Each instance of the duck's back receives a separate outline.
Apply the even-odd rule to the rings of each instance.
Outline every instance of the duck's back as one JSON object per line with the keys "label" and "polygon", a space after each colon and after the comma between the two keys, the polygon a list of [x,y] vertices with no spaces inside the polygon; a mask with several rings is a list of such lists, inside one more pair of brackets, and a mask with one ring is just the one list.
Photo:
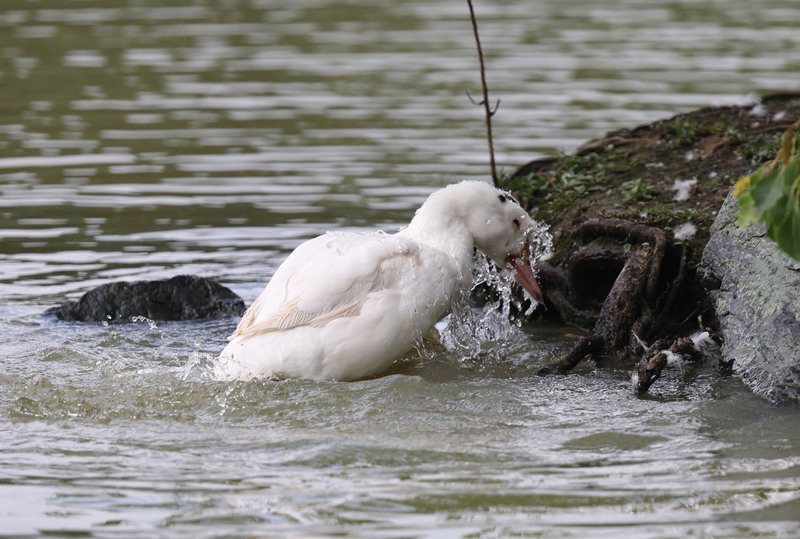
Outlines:
{"label": "duck's back", "polygon": [[461,293],[466,283],[465,267],[443,251],[420,244],[411,238],[380,233],[369,234],[329,233],[300,245],[278,269],[269,284],[244,316],[220,358],[221,375],[226,378],[299,378],[350,380],[369,376],[387,369],[393,361],[408,352],[449,309],[454,295]]}

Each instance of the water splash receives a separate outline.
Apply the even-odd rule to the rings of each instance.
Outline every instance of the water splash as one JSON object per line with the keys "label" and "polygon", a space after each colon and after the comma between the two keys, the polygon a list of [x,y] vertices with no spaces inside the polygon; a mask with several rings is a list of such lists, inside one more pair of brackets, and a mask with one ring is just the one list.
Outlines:
{"label": "water splash", "polygon": [[222,394],[218,394],[214,397],[219,406],[219,410],[218,415],[223,417],[231,408],[229,404],[229,398],[236,388],[238,386],[235,384],[228,384],[225,388]]}
{"label": "water splash", "polygon": [[[539,303],[515,282],[513,276],[507,271],[501,270],[485,255],[476,251],[473,266],[473,286],[469,293],[454,301],[452,312],[445,320],[446,326],[440,329],[441,335],[441,343],[449,350],[464,358],[471,358],[505,343],[517,332],[521,322],[521,318],[530,315],[535,310]],[[536,264],[549,258],[552,254],[552,236],[547,225],[535,224],[529,232],[529,238],[531,254],[529,262],[535,273]]]}
{"label": "water splash", "polygon": [[197,351],[193,351],[189,356],[178,377],[183,381],[205,381],[214,380],[213,372],[215,365],[216,358],[208,353]]}
{"label": "water splash", "polygon": [[[552,235],[549,231],[549,225],[540,223],[535,222],[527,232],[530,250],[530,258],[529,262],[536,275],[536,265],[549,259],[553,253],[553,239]],[[525,291],[525,294],[532,303],[527,310],[522,312],[526,315],[530,315],[539,303]]]}
{"label": "water splash", "polygon": [[[156,321],[141,315],[138,315],[130,317],[130,322],[135,323],[141,322],[145,322],[151,330],[157,330],[158,326]],[[163,332],[161,332],[161,337],[164,338]]]}

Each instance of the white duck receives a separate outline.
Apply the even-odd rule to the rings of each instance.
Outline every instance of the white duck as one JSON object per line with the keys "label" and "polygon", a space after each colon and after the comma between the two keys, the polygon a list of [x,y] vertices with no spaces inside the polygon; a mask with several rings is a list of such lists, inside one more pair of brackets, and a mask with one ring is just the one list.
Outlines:
{"label": "white duck", "polygon": [[409,225],[394,236],[382,232],[363,234],[331,232],[303,243],[290,254],[243,317],[215,365],[215,373],[220,379],[303,378],[319,380],[355,380],[384,372],[426,335],[441,318],[448,314],[455,299],[469,291],[472,283],[473,246],[500,265],[512,271],[517,279],[538,302],[543,296],[531,268],[529,238],[536,224],[511,195],[480,181],[465,181],[434,192],[418,210]]}

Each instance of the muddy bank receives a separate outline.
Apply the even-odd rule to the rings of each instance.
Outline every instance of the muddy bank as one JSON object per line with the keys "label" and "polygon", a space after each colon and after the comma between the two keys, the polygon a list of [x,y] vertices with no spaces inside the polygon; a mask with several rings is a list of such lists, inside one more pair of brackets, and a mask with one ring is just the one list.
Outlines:
{"label": "muddy bank", "polygon": [[[734,182],[776,156],[781,134],[800,117],[800,95],[773,95],[747,106],[710,107],[632,129],[622,129],[585,144],[574,154],[538,160],[526,164],[504,181],[504,187],[515,193],[536,219],[549,223],[554,237],[554,257],[540,268],[547,307],[538,316],[557,316],[586,330],[591,339],[569,360],[576,362],[590,355],[601,364],[608,357],[621,358],[630,365],[639,365],[641,371],[659,349],[667,350],[677,338],[703,331],[712,336],[723,334],[718,315],[718,293],[713,299],[698,275],[702,254],[711,237],[712,226]],[[736,354],[721,357],[723,362],[736,361]],[[769,281],[769,274],[747,277]],[[800,347],[792,357],[800,364]],[[557,370],[572,368],[562,363]]]}
{"label": "muddy bank", "polygon": [[574,248],[573,233],[588,218],[618,218],[663,228],[671,238],[682,224],[693,223],[698,231],[689,240],[696,263],[709,236],[711,225],[729,190],[738,178],[754,170],[777,153],[780,136],[800,115],[800,94],[766,96],[762,101],[746,106],[711,107],[634,128],[611,132],[601,139],[586,142],[575,154],[533,161],[519,168],[504,183],[504,187],[514,192],[537,219],[550,223],[555,243],[554,263],[559,266]]}

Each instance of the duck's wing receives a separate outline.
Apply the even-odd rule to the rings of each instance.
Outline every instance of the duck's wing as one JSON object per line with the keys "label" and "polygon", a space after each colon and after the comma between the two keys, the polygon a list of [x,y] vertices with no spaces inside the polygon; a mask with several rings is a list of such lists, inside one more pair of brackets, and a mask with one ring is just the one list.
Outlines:
{"label": "duck's wing", "polygon": [[275,331],[282,331],[301,326],[322,327],[334,319],[357,316],[370,293],[393,288],[402,277],[403,273],[419,265],[419,246],[407,238],[382,234],[329,233],[304,243],[295,250],[278,269],[266,288],[246,312],[230,339]]}

